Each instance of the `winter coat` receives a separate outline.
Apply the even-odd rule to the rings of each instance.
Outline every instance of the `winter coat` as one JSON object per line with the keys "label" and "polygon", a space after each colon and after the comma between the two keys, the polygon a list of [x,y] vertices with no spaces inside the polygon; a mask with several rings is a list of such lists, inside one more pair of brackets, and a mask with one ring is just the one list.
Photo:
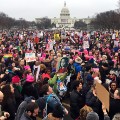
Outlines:
{"label": "winter coat", "polygon": [[31,102],[32,99],[35,99],[32,97],[29,97],[25,98],[25,99],[19,106],[17,110],[17,111],[16,115],[15,120],[20,120],[21,117],[25,110],[28,103]]}
{"label": "winter coat", "polygon": [[21,120],[36,120],[36,118],[33,119],[28,116],[27,113],[23,113],[23,114],[20,119]]}
{"label": "winter coat", "polygon": [[16,101],[13,99],[9,98],[6,103],[1,107],[3,107],[2,110],[8,112],[10,114],[10,118],[9,116],[8,120],[14,120],[16,111]]}
{"label": "winter coat", "polygon": [[21,92],[25,99],[25,97],[28,97],[32,96],[36,99],[38,99],[38,93],[36,89],[33,85],[32,83],[26,82],[25,82],[23,86],[22,92]]}
{"label": "winter coat", "polygon": [[21,93],[22,87],[20,86],[16,86],[18,85],[13,84],[15,97],[16,103],[16,108],[18,108],[18,107],[22,101],[22,97]]}
{"label": "winter coat", "polygon": [[75,90],[74,89],[71,93],[70,98],[70,113],[72,118],[75,119],[79,117],[79,112],[81,108],[85,105],[85,98],[83,94],[81,93],[83,92],[79,92]]}
{"label": "winter coat", "polygon": [[[61,108],[63,109],[63,112],[65,108],[62,105],[59,98],[55,94],[45,95],[44,98],[47,103],[49,103],[47,104],[48,108],[47,108],[47,114],[52,113],[56,105],[56,104],[60,104]],[[48,97],[49,97],[49,99],[48,102],[47,102]],[[49,97],[50,96],[50,97]]]}
{"label": "winter coat", "polygon": [[100,119],[101,120],[102,119],[103,120],[104,119],[103,116],[104,118],[102,110],[102,104],[99,99],[95,96],[93,94],[91,89],[87,94],[86,97],[86,105],[90,106],[93,110],[95,112],[99,115]]}
{"label": "winter coat", "polygon": [[120,99],[111,99],[110,102],[110,106],[109,115],[112,120],[113,116],[117,113],[120,113]]}
{"label": "winter coat", "polygon": [[75,72],[77,73],[81,71],[82,71],[82,66],[78,63],[75,62],[73,65],[75,68]]}

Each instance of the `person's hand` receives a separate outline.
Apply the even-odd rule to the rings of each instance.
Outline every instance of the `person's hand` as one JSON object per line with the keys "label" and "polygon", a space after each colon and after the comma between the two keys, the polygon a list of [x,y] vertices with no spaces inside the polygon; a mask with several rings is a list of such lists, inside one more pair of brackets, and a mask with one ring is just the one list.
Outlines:
{"label": "person's hand", "polygon": [[65,111],[64,109],[66,115],[68,115],[68,111],[65,107]]}
{"label": "person's hand", "polygon": [[93,95],[96,96],[97,96],[96,92],[97,91],[93,90]]}
{"label": "person's hand", "polygon": [[4,116],[1,116],[0,119],[1,120],[5,120],[8,119]]}
{"label": "person's hand", "polygon": [[1,73],[0,78],[3,78],[4,76],[4,74],[2,74]]}
{"label": "person's hand", "polygon": [[11,116],[10,115],[8,112],[4,112],[4,116],[7,118]]}
{"label": "person's hand", "polygon": [[104,114],[107,114],[106,108],[104,103],[102,103],[102,110]]}

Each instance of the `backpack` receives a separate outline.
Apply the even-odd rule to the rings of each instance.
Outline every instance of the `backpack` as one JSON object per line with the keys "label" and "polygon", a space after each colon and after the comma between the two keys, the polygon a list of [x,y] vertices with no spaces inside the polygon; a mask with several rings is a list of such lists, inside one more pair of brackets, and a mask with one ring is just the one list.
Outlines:
{"label": "backpack", "polygon": [[48,102],[50,98],[52,95],[51,93],[48,97],[46,102],[45,103],[45,108],[43,110],[43,119],[41,120],[48,120],[47,112],[48,114],[47,110],[48,104]]}

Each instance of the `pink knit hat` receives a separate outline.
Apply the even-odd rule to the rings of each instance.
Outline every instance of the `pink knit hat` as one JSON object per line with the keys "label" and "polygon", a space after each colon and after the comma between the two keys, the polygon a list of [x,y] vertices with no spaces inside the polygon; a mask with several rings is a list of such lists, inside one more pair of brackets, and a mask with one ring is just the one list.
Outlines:
{"label": "pink knit hat", "polygon": [[15,83],[19,83],[20,82],[20,78],[18,76],[14,76],[13,78],[12,76],[12,83],[14,84]]}
{"label": "pink knit hat", "polygon": [[86,49],[82,52],[85,52],[83,53],[88,55],[88,51]]}
{"label": "pink knit hat", "polygon": [[24,66],[25,71],[26,70],[30,69],[30,66],[26,65],[27,66]]}
{"label": "pink knit hat", "polygon": [[27,75],[26,80],[26,82],[34,82],[34,77],[30,75]]}

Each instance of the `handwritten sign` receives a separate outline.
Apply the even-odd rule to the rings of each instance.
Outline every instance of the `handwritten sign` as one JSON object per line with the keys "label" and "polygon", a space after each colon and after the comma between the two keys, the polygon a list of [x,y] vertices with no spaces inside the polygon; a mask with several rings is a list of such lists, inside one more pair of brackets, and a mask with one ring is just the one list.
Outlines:
{"label": "handwritten sign", "polygon": [[83,48],[85,49],[89,48],[89,42],[87,41],[83,41]]}
{"label": "handwritten sign", "polygon": [[25,57],[27,63],[28,62],[36,61],[35,53],[25,53]]}

